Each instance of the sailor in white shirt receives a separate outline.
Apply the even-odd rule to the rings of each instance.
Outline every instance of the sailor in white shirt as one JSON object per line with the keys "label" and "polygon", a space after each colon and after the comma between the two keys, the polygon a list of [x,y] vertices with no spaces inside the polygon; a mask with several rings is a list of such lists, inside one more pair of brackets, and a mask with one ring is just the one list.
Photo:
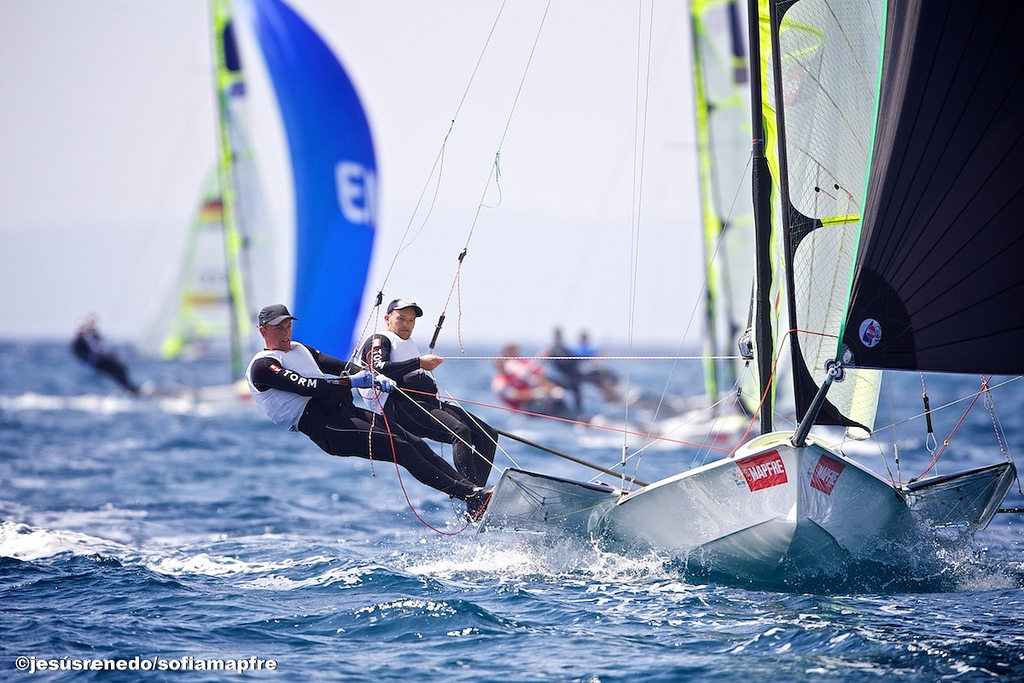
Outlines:
{"label": "sailor in white shirt", "polygon": [[383,410],[390,420],[416,436],[453,445],[453,460],[457,471],[480,487],[486,485],[495,455],[498,433],[479,418],[452,402],[438,399],[438,386],[430,373],[444,361],[435,354],[420,355],[417,345],[411,338],[416,319],[423,314],[422,309],[413,301],[401,297],[390,302],[385,319],[386,331],[370,336],[361,347],[360,358],[366,366],[393,379],[402,391],[386,394],[372,388],[360,389],[360,393],[376,411]]}

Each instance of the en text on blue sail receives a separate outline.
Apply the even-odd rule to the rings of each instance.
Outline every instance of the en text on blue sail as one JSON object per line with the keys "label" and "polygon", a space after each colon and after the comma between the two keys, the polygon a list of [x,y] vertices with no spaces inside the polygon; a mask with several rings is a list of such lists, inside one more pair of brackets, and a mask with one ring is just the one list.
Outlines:
{"label": "en text on blue sail", "polygon": [[340,357],[348,355],[362,298],[375,234],[376,212],[376,163],[370,128],[358,95],[343,67],[329,47],[305,21],[280,0],[251,0],[254,30],[275,88],[287,135],[295,188],[296,224],[295,286],[293,312],[301,321],[303,341]]}

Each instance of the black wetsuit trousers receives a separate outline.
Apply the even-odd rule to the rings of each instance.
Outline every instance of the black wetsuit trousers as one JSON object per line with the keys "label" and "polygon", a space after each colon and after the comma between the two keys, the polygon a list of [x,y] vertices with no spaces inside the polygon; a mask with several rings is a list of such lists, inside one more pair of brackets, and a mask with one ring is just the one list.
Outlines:
{"label": "black wetsuit trousers", "polygon": [[486,485],[495,455],[498,434],[494,429],[472,414],[455,404],[444,402],[434,405],[424,402],[415,402],[404,397],[392,396],[385,405],[389,415],[407,431],[419,437],[453,445],[453,460],[457,471],[478,486]]}
{"label": "black wetsuit trousers", "polygon": [[463,500],[473,492],[474,485],[434,452],[425,442],[393,423],[385,424],[385,419],[363,409],[343,404],[333,408],[325,406],[314,399],[309,402],[298,425],[299,431],[305,434],[325,452],[338,456],[353,456],[384,462],[395,462],[409,472],[421,483]]}

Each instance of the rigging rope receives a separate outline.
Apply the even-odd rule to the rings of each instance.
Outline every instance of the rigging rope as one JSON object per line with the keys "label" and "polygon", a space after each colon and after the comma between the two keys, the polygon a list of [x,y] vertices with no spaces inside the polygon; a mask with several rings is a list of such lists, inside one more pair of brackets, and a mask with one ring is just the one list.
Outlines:
{"label": "rigging rope", "polygon": [[[514,115],[528,74],[535,55],[551,4],[549,0],[542,15],[527,62],[525,66],[496,151],[494,160],[464,244],[463,249],[458,258],[458,264],[448,296],[443,304],[439,319],[430,348],[432,349],[441,330],[452,295],[452,291],[458,291],[461,298],[461,291],[458,287],[461,275],[461,268],[483,208],[496,208],[501,205],[500,168],[500,154]],[[486,204],[486,198],[493,179],[498,195],[498,200],[496,204],[490,205]],[[460,327],[459,341],[460,349],[462,348]],[[458,319],[461,323],[461,304]]]}
{"label": "rigging rope", "polygon": [[[368,316],[358,339],[364,338],[372,320],[377,318],[383,297],[383,293],[400,256],[422,233],[432,213],[440,189],[443,173],[444,157],[448,142],[485,56],[508,0],[503,0],[496,15],[465,89],[457,106],[432,167],[415,205],[397,249],[377,291],[376,302]],[[436,172],[436,179],[430,205],[415,235],[410,239],[409,234]],[[459,258],[460,266],[465,253]],[[356,353],[357,347],[353,349],[352,358]]]}
{"label": "rigging rope", "polygon": [[[627,348],[632,356],[634,340],[634,326],[636,306],[640,226],[644,175],[643,177],[647,114],[649,101],[651,40],[653,21],[653,4],[652,2],[647,29],[647,56],[646,81],[642,75],[644,33],[643,24],[643,6],[639,4],[637,10],[637,54],[636,75],[634,135],[630,248]],[[628,459],[628,446],[624,434],[622,445],[621,468],[621,485],[624,489],[626,477],[625,466]],[[632,386],[632,363],[628,362],[626,374],[626,389]],[[625,420],[629,419],[629,405],[625,404]]]}
{"label": "rigging rope", "polygon": [[[524,415],[559,422],[612,432],[655,439],[667,443],[697,447],[707,447],[727,454],[730,449],[722,447],[710,446],[689,441],[669,438],[621,428],[595,424],[578,420],[518,409],[510,407],[462,398],[457,398],[457,402],[505,411],[510,413]],[[424,393],[409,389],[404,390],[411,393]],[[434,396],[434,394],[424,394],[428,396]]]}
{"label": "rigging rope", "polygon": [[[996,437],[998,443],[1001,451],[1009,462],[1013,462],[1012,457],[1009,452],[1008,443],[1005,433],[996,411],[994,400],[991,395],[988,383],[983,381],[983,389],[985,393],[985,404],[989,411]],[[1022,489],[1019,475],[1015,475],[1015,479],[1017,483],[1018,493],[1024,498],[1024,489]]]}
{"label": "rigging rope", "polygon": [[[408,223],[399,246],[386,273],[379,289],[384,289],[393,271],[399,255],[414,242],[425,227],[432,211],[441,183],[444,157],[448,141],[454,129],[455,125],[487,51],[508,0],[504,0],[499,8],[479,56],[451,120],[431,170],[428,175]],[[436,172],[438,173],[430,206],[416,234],[407,241],[408,236],[420,207]]]}
{"label": "rigging rope", "polygon": [[[421,516],[412,503],[405,486],[398,461],[397,452],[392,431],[388,420],[378,399],[374,399],[381,412],[372,411],[375,416],[379,415],[383,420],[390,443],[393,461],[395,466],[399,484],[408,507],[418,521],[429,529],[441,535],[452,536],[460,534],[468,528],[468,523],[463,523],[462,527],[455,531],[447,531],[434,527]],[[371,443],[375,419],[374,417],[368,437]],[[373,462],[371,449],[371,467]]]}
{"label": "rigging rope", "polygon": [[588,356],[470,356],[459,355],[461,356],[446,357],[445,361],[452,360],[538,360],[542,361],[553,360],[579,360],[583,361],[598,360],[650,361],[661,360],[679,361],[684,360],[736,360],[742,358],[738,356],[672,355],[648,355],[644,356],[628,355],[612,356],[614,355]]}
{"label": "rigging rope", "polygon": [[953,436],[961,426],[980,396],[987,392],[988,383],[992,377],[982,380],[982,389],[975,393],[970,403],[956,424],[952,429],[940,448],[935,452],[931,461],[921,474],[917,477],[911,480],[912,483],[921,479],[929,472],[936,463],[941,455],[949,444]]}
{"label": "rigging rope", "polygon": [[[507,437],[529,446],[571,461],[584,466],[613,476],[620,477],[621,473],[557,450],[537,443],[513,433],[499,429],[495,429],[499,434]],[[633,477],[626,480],[641,486],[647,486],[647,483]]]}

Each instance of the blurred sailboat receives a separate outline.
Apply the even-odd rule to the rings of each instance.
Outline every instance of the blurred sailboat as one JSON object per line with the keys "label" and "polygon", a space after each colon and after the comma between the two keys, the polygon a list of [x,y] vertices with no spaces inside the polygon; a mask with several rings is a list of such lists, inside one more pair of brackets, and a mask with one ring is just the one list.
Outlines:
{"label": "blurred sailboat", "polygon": [[227,358],[232,380],[240,379],[247,359],[261,345],[253,322],[255,305],[277,292],[274,276],[274,233],[269,224],[248,124],[246,82],[235,32],[231,4],[225,0],[211,2],[214,75],[217,108],[218,158],[205,181],[187,236],[175,285],[148,332],[144,345],[162,358]]}
{"label": "blurred sailboat", "polygon": [[[376,213],[376,165],[371,133],[360,99],[335,54],[305,21],[280,0],[252,0],[243,6],[273,81],[289,144],[296,207],[293,311],[303,320],[303,340],[338,355],[348,356],[374,241]],[[230,0],[211,1],[218,122],[218,162],[206,183],[187,240],[174,295],[150,334],[162,358],[227,357],[233,384],[202,388],[201,397],[249,397],[241,378],[248,360],[262,345],[254,317],[261,306],[285,299],[274,277],[285,250],[270,227],[256,168],[256,158],[247,123],[246,84],[235,30],[234,7]],[[345,254],[345,265],[339,264],[338,254]]]}

